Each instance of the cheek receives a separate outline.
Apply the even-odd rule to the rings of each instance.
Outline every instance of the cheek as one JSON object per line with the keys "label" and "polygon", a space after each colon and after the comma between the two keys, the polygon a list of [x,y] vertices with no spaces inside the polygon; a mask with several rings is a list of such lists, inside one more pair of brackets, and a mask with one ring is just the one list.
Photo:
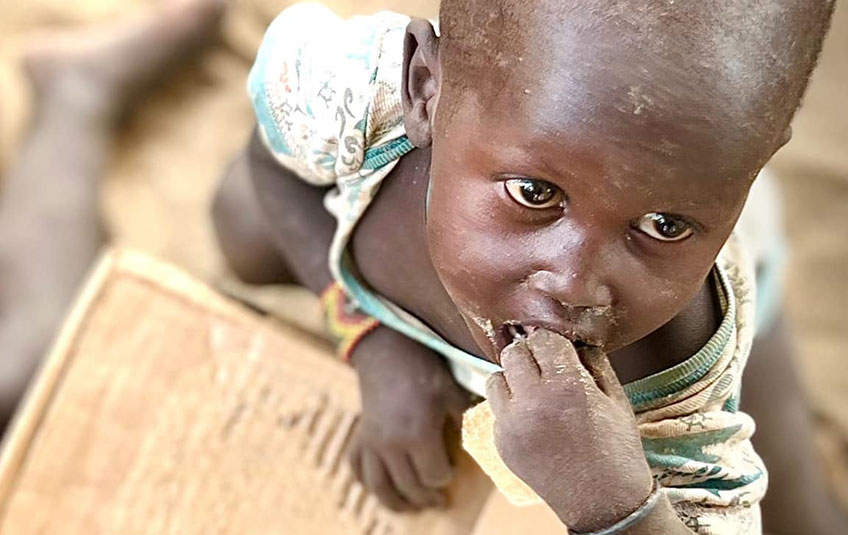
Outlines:
{"label": "cheek", "polygon": [[685,263],[678,260],[666,262],[669,268],[658,272],[648,272],[641,270],[620,274],[625,279],[617,284],[622,327],[619,334],[622,338],[617,345],[624,346],[643,338],[670,321],[687,308],[706,280],[712,265],[712,257],[705,252],[703,259],[696,260],[691,256]]}
{"label": "cheek", "polygon": [[521,276],[519,267],[515,265],[515,243],[510,238],[510,232],[495,214],[496,207],[493,203],[499,202],[496,192],[498,184],[482,181],[457,188],[444,188],[434,187],[430,199],[427,229],[430,252],[435,268],[444,286],[457,305],[481,313],[507,291],[510,281]]}

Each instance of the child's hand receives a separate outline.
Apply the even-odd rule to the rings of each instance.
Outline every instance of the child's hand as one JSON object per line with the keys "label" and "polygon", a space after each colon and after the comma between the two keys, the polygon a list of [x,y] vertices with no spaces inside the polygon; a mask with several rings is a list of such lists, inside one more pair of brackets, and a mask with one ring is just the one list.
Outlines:
{"label": "child's hand", "polygon": [[652,491],[652,476],[644,455],[631,407],[604,353],[596,348],[581,350],[579,356],[569,339],[539,328],[526,339],[515,342],[502,351],[501,362],[505,371],[494,375],[488,383],[488,396],[496,418],[495,429],[498,450],[508,467],[540,495],[572,530],[589,532],[610,526],[639,508]]}
{"label": "child's hand", "polygon": [[351,457],[352,467],[358,479],[388,507],[394,510],[405,510],[442,506],[446,503],[443,490],[450,482],[453,474],[445,438],[446,425],[461,425],[462,414],[469,404],[468,395],[456,384],[442,358],[425,347],[386,327],[381,327],[366,337],[354,351],[352,361],[359,374],[362,403],[362,415]]}

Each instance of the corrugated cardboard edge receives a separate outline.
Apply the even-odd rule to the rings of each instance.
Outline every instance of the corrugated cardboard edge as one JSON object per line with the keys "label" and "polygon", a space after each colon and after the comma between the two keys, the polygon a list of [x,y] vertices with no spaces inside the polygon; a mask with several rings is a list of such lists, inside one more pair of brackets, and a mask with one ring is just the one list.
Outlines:
{"label": "corrugated cardboard edge", "polygon": [[57,386],[61,381],[66,369],[81,326],[85,323],[92,306],[98,298],[114,270],[120,254],[114,251],[106,251],[101,256],[78,297],[51,348],[36,374],[5,436],[0,453],[0,515],[5,516],[5,511],[15,487],[21,467],[24,463],[31,443],[51,402]]}
{"label": "corrugated cardboard edge", "polygon": [[59,333],[30,386],[4,439],[0,453],[0,517],[4,516],[11,497],[15,490],[18,478],[32,444],[75,353],[74,349],[97,302],[112,281],[127,276],[156,285],[159,289],[180,293],[182,297],[198,303],[213,312],[228,317],[243,315],[245,311],[241,306],[227,301],[206,285],[190,277],[174,267],[159,262],[141,253],[127,249],[109,249],[102,253],[70,311]]}

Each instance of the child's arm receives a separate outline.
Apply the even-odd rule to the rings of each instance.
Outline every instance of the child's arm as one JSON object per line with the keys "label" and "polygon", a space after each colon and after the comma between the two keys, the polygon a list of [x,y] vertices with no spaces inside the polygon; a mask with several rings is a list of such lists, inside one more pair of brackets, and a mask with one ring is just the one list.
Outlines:
{"label": "child's arm", "polygon": [[403,510],[446,505],[442,490],[452,481],[453,471],[445,440],[446,426],[460,427],[464,411],[468,408],[469,398],[457,384],[441,358],[427,348],[389,328],[383,328],[368,335],[354,350],[352,361],[358,372],[362,405],[357,441],[351,451],[351,463],[357,478],[387,506],[395,510]]}
{"label": "child's arm", "polygon": [[848,519],[829,490],[823,467],[819,461],[814,441],[815,432],[810,409],[805,402],[803,390],[793,357],[794,344],[782,311],[768,330],[755,338],[743,380],[742,408],[752,416],[757,423],[757,431],[752,440],[758,452],[769,469],[769,492],[762,506],[764,527],[773,533],[818,535],[848,533]]}
{"label": "child's arm", "polygon": [[[441,489],[450,481],[451,467],[444,439],[444,425],[460,420],[468,401],[464,391],[455,383],[442,358],[430,350],[386,327],[380,327],[363,339],[353,351],[351,361],[359,375],[363,408],[357,442],[351,458],[354,470],[367,488],[392,509],[405,509],[439,505],[443,500]],[[317,294],[333,281],[328,264],[328,253],[337,223],[322,205],[326,190],[312,186],[278,164],[255,133],[246,153],[246,166],[275,248],[296,280]]]}
{"label": "child's arm", "polygon": [[[653,478],[645,456],[630,404],[605,355],[598,349],[585,350],[579,355],[569,340],[542,329],[534,331],[526,340],[514,343],[501,353],[504,372],[493,375],[488,386],[489,399],[496,417],[496,440],[499,452],[510,469],[538,493],[574,533],[590,533],[608,528],[642,508],[652,494]],[[634,534],[689,535],[693,534],[678,517],[665,495],[661,495],[656,505],[623,533]]]}

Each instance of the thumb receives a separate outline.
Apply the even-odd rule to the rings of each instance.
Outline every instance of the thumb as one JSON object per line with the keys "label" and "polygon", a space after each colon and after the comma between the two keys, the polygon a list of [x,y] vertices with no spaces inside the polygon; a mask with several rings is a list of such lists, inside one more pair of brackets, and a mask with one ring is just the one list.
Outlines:
{"label": "thumb", "polygon": [[580,349],[579,354],[580,359],[583,365],[594,379],[596,384],[600,390],[609,397],[621,404],[630,407],[629,399],[623,387],[618,379],[606,353],[601,349],[597,347],[586,347]]}
{"label": "thumb", "polygon": [[454,391],[450,392],[447,398],[447,410],[450,420],[455,424],[458,429],[462,427],[463,419],[464,414],[472,404],[472,400],[471,395],[458,386]]}

